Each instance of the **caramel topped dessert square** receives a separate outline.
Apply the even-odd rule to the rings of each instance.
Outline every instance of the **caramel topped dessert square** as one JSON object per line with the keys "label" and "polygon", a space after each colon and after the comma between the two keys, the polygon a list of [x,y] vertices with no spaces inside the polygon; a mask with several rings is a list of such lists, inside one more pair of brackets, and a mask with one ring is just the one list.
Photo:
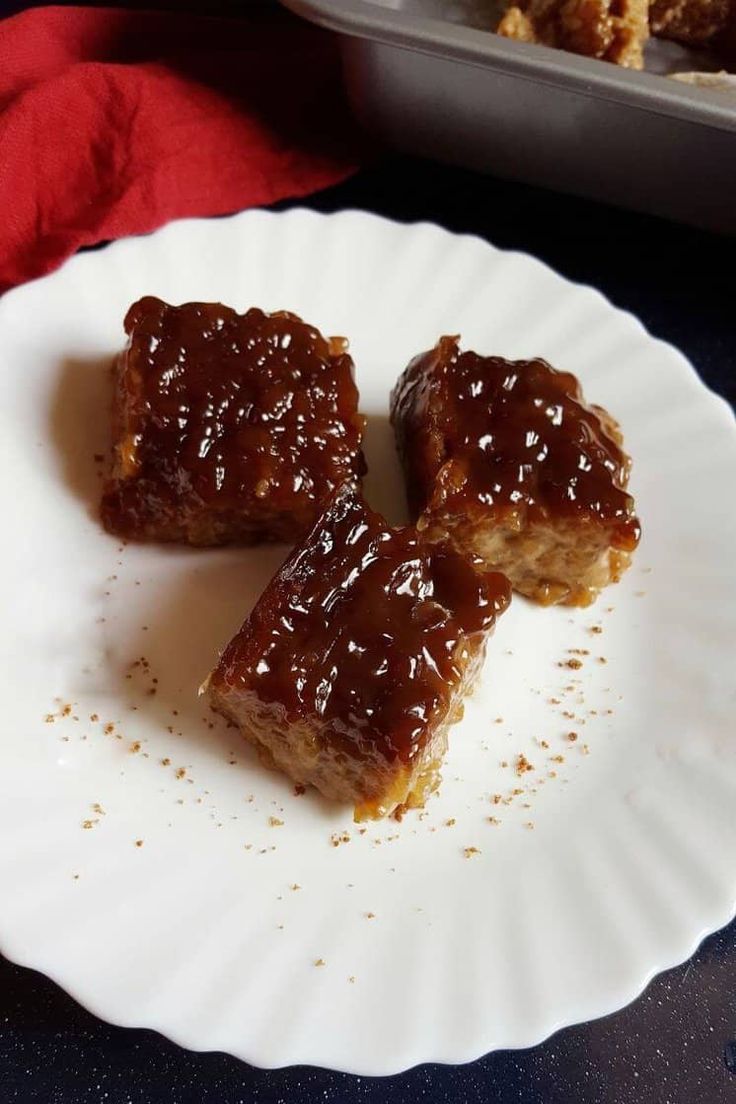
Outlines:
{"label": "caramel topped dessert square", "polygon": [[635,69],[642,69],[644,65],[643,49],[648,37],[648,0],[512,0],[502,17],[496,32],[504,37],[550,46]]}
{"label": "caramel topped dessert square", "polygon": [[300,538],[317,518],[320,498],[347,478],[360,478],[366,469],[361,448],[364,418],[360,415],[352,361],[344,338],[325,339],[316,328],[287,312],[268,314],[254,308],[242,315],[218,303],[193,303],[175,307],[148,296],[131,306],[124,322],[129,341],[116,366],[113,469],[103,492],[101,514],[106,529],[126,538],[212,545],[233,542],[248,544],[266,540],[292,541]]}
{"label": "caramel topped dessert square", "polygon": [[421,806],[427,794],[437,787],[449,726],[462,717],[463,701],[481,664],[487,636],[510,599],[510,587],[504,575],[484,572],[475,557],[463,555],[448,545],[426,545],[413,528],[392,528],[366,505],[355,488],[347,484],[335,492],[315,526],[274,577],[236,637],[230,642],[206,685],[212,706],[237,725],[269,765],[283,771],[299,784],[315,786],[325,797],[354,805],[356,819],[380,817],[410,806]]}
{"label": "caramel topped dessert square", "polygon": [[391,414],[404,467],[410,506],[418,527],[429,540],[451,540],[458,550],[480,556],[486,568],[505,572],[517,591],[544,604],[588,605],[601,587],[619,579],[639,541],[640,529],[632,498],[627,492],[630,465],[617,424],[602,407],[586,404],[578,379],[570,373],[557,371],[543,360],[512,361],[460,351],[457,337],[442,337],[435,348],[415,358],[400,378],[391,396]]}

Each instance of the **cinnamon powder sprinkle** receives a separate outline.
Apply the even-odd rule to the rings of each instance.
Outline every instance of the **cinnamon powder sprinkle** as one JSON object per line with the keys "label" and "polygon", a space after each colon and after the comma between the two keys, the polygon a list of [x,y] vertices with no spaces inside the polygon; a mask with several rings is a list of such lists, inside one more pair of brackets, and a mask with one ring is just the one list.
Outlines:
{"label": "cinnamon powder sprinkle", "polygon": [[515,765],[516,775],[521,776],[526,773],[534,770],[534,767],[523,754],[518,754]]}

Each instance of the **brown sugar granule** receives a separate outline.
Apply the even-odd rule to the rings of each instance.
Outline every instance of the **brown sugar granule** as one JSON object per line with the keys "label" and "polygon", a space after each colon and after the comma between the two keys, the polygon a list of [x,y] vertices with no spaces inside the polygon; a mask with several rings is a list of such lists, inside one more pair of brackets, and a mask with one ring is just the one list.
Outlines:
{"label": "brown sugar granule", "polygon": [[186,775],[186,767],[181,767],[176,769],[175,775],[177,779],[183,779]]}
{"label": "brown sugar granule", "polygon": [[130,752],[135,754],[140,752],[142,746],[140,741],[134,741],[130,746]]}
{"label": "brown sugar granule", "polygon": [[284,821],[271,815],[268,819],[269,827],[279,827],[284,825]]}
{"label": "brown sugar granule", "polygon": [[143,846],[144,842],[143,839],[139,839],[135,841],[135,846],[139,848]]}
{"label": "brown sugar granule", "polygon": [[468,846],[463,849],[464,857],[467,859],[481,853],[477,847],[473,846]]}
{"label": "brown sugar granule", "polygon": [[325,960],[321,958],[319,958],[314,961],[314,966],[317,967],[324,967],[326,964]]}
{"label": "brown sugar granule", "polygon": [[293,794],[294,792],[294,796],[302,796],[306,792],[306,788],[303,784],[297,783],[294,787]]}
{"label": "brown sugar granule", "polygon": [[563,661],[558,661],[557,666],[559,667],[563,667],[575,670],[582,668],[582,663],[579,659],[575,658],[571,658]]}
{"label": "brown sugar granule", "polygon": [[603,630],[601,625],[593,625],[589,627],[589,631],[593,634],[602,634]]}
{"label": "brown sugar granule", "polygon": [[515,765],[516,775],[521,776],[526,773],[534,770],[534,767],[523,754],[518,754]]}
{"label": "brown sugar granule", "polygon": [[72,704],[65,704],[61,710],[61,715],[65,717],[71,715],[72,711]]}
{"label": "brown sugar granule", "polygon": [[103,730],[105,734],[112,734],[115,729],[115,725],[109,721],[105,726]]}
{"label": "brown sugar granule", "polygon": [[445,821],[445,826],[450,827],[454,826],[456,823],[456,819],[454,818],[450,818]]}
{"label": "brown sugar granule", "polygon": [[171,759],[168,757],[164,757],[166,758],[161,759],[161,765],[165,766],[169,766],[171,763]]}
{"label": "brown sugar granule", "polygon": [[[351,839],[350,832],[344,831],[341,833],[334,833],[330,838],[331,845],[336,848],[341,844],[349,843]],[[365,829],[361,830],[365,832]]]}
{"label": "brown sugar granule", "polygon": [[571,731],[567,733],[567,740],[571,742],[575,742],[578,738],[577,732]]}

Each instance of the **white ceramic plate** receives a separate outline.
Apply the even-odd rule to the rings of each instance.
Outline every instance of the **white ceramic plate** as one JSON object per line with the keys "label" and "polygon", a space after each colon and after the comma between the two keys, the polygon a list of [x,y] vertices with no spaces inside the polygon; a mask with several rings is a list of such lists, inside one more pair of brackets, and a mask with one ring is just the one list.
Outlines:
{"label": "white ceramic plate", "polygon": [[[154,1028],[190,1048],[224,1050],[264,1067],[307,1062],[367,1074],[386,1074],[426,1061],[462,1062],[494,1048],[529,1046],[563,1025],[602,1015],[633,999],[653,974],[689,956],[703,935],[730,920],[736,901],[736,770],[733,661],[736,434],[727,405],[705,389],[683,357],[590,289],[569,284],[536,260],[424,224],[405,227],[354,211],[327,217],[299,210],[283,214],[254,212],[219,221],[189,221],[73,259],[55,275],[15,291],[0,304],[3,541],[1,554],[3,723],[0,739],[0,949],[11,958],[46,972],[94,1012],[116,1023]],[[284,549],[204,551],[120,545],[97,524],[98,455],[107,449],[108,372],[127,305],[143,293],[294,310],[330,333],[350,335],[368,424],[369,499],[398,521],[403,513],[401,482],[386,416],[389,388],[409,358],[445,332],[460,333],[467,348],[519,358],[539,354],[580,376],[589,396],[619,417],[635,461],[633,482],[645,533],[631,573],[589,610],[539,609],[516,598],[491,644],[483,685],[453,735],[441,793],[422,814],[357,830],[349,815],[267,773],[197,699],[196,688],[284,555]],[[535,768],[519,777],[513,767],[522,752]]]}

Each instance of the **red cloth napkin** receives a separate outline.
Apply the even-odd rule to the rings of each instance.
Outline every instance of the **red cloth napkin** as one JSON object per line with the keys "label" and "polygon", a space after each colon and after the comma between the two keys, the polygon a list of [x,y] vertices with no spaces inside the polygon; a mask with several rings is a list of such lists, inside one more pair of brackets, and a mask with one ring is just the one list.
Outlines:
{"label": "red cloth napkin", "polygon": [[358,166],[360,144],[344,104],[333,38],[279,11],[233,20],[179,14],[51,7],[30,10],[0,23],[0,290],[50,271],[81,246],[148,231],[175,217],[220,214],[314,191],[341,180]]}

